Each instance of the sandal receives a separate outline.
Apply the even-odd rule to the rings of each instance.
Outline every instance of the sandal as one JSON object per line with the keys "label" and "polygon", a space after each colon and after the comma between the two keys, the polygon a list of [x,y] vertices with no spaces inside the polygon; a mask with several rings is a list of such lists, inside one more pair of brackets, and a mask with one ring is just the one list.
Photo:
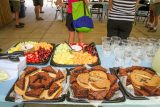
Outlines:
{"label": "sandal", "polygon": [[43,14],[45,12],[43,11],[39,12]]}
{"label": "sandal", "polygon": [[25,24],[21,22],[20,21],[19,25],[23,25],[24,27]]}
{"label": "sandal", "polygon": [[23,25],[18,24],[20,25],[15,25],[16,28],[23,28],[25,26]]}
{"label": "sandal", "polygon": [[41,17],[39,17],[35,19],[38,21],[45,20]]}
{"label": "sandal", "polygon": [[157,28],[153,28],[153,27],[149,29],[148,32],[156,32],[157,30]]}
{"label": "sandal", "polygon": [[147,28],[151,28],[153,26],[150,24],[146,24],[145,27]]}

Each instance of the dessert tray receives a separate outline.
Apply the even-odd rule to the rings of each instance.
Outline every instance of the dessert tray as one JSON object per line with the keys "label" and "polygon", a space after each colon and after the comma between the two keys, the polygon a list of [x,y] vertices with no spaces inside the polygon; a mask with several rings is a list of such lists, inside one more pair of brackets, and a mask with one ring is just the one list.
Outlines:
{"label": "dessert tray", "polygon": [[54,66],[67,67],[72,67],[82,65],[89,65],[91,66],[100,65],[100,61],[97,50],[94,43],[92,43],[88,45],[80,45],[76,44],[74,45],[70,45],[66,43],[62,43],[62,44],[57,45],[55,49],[54,50],[51,60],[51,63],[50,64]]}
{"label": "dessert tray", "polygon": [[71,102],[88,103],[92,101],[100,101],[103,103],[114,103],[121,102],[125,101],[125,97],[121,88],[119,85],[119,82],[116,76],[115,75],[110,73],[109,70],[106,69],[101,66],[95,66],[91,68],[87,68],[84,66],[78,66],[68,71],[70,72],[70,76],[68,81],[70,85],[69,86],[69,91],[67,97],[67,101]]}
{"label": "dessert tray", "polygon": [[8,50],[8,53],[12,53],[21,51],[25,53],[24,54],[26,57],[27,64],[36,64],[41,65],[46,64],[49,60],[52,54],[53,49],[55,45],[53,44],[48,43],[44,42],[39,42],[28,41],[24,42],[21,42],[12,47]]}
{"label": "dessert tray", "polygon": [[152,97],[160,96],[160,76],[157,75],[152,69],[138,66],[131,66],[133,67],[124,68],[120,68],[114,69],[114,71],[118,78],[119,78],[125,92],[127,96],[131,99],[135,100],[148,99]]}
{"label": "dessert tray", "polygon": [[66,71],[64,70],[57,69],[53,68],[50,66],[39,68],[32,66],[28,66],[24,71],[22,74],[15,83],[12,88],[8,94],[6,98],[6,101],[19,102],[55,102],[59,102],[64,101],[65,97],[65,93],[66,77]]}

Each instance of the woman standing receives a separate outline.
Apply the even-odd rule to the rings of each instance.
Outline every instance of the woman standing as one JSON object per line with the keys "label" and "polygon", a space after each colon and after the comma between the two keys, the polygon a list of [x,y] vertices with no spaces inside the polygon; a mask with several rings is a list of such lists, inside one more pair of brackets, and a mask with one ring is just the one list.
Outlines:
{"label": "woman standing", "polygon": [[[67,8],[66,24],[66,26],[68,29],[69,35],[68,42],[69,44],[73,44],[75,41],[75,29],[73,28],[73,24],[72,9],[72,4],[73,2],[77,2],[80,0],[68,0],[68,4],[63,4],[65,3],[57,4],[59,5]],[[78,41],[79,43],[83,43],[83,36],[84,36],[83,32],[77,32],[78,36]],[[86,2],[84,3],[88,3],[87,0],[83,0]]]}
{"label": "woman standing", "polygon": [[135,12],[137,3],[139,3],[139,0],[109,0],[109,14],[107,27],[108,33],[107,35],[110,37],[113,36],[117,36],[123,39],[127,39],[125,38],[129,37],[130,33],[132,29],[133,22],[135,17]]}

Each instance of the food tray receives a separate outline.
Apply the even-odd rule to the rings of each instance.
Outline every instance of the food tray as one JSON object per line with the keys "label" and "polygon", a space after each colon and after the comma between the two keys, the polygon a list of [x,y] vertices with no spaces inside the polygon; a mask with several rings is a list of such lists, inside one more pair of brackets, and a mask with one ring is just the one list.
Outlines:
{"label": "food tray", "polygon": [[[61,72],[66,71],[66,77],[62,84],[64,85],[63,88],[62,94],[63,93],[60,97],[54,99],[48,100],[49,99],[45,100],[31,100],[23,101],[21,102],[28,103],[48,103],[59,102],[63,102],[65,100],[66,94],[66,90],[67,76],[67,71],[63,69],[64,70],[60,70],[63,71]],[[16,94],[14,90],[14,86],[15,84],[18,80],[17,78],[16,82],[15,82],[10,90],[5,98],[5,101],[14,102],[15,102],[16,98],[15,100]]]}
{"label": "food tray", "polygon": [[[120,82],[118,81],[117,81],[119,86],[119,90],[117,91],[120,91],[122,95],[122,97],[119,97],[114,99],[106,100],[102,100],[104,101],[100,100],[103,101],[100,103],[118,103],[123,102],[127,99],[125,99],[125,94],[122,87],[121,86]],[[90,100],[85,99],[71,98],[70,94],[71,96],[71,90],[72,90],[69,86],[70,90],[69,89],[66,97],[66,100],[69,102],[84,103],[90,103],[90,101],[92,102],[97,101],[99,100]],[[71,84],[69,82],[70,75],[70,71],[73,69],[71,68],[72,69],[67,69],[68,78],[66,79],[68,79],[67,82],[67,83]],[[112,71],[111,74],[113,74]]]}
{"label": "food tray", "polygon": [[[36,103],[34,102],[39,103],[45,103],[58,102],[63,102],[65,100],[65,96],[67,95],[62,95],[62,96],[56,99],[50,100],[34,100],[24,101],[22,102],[29,103],[33,103],[31,102]],[[8,93],[5,99],[6,100],[4,101],[15,102],[15,97],[11,97],[10,95],[13,91],[14,93],[14,84]],[[18,80],[18,79],[17,78],[17,80]]]}
{"label": "food tray", "polygon": [[[53,47],[53,48],[47,60],[44,61],[39,63],[31,63],[27,62],[28,65],[44,65],[48,63],[50,59],[52,54],[55,47],[55,44],[54,43],[50,43]],[[9,48],[8,50],[13,47],[15,47],[20,43],[22,42],[19,42]],[[25,41],[24,40],[24,42],[25,42]],[[8,51],[7,52],[8,54]]]}
{"label": "food tray", "polygon": [[[59,67],[70,67],[81,66],[79,65],[70,65],[62,64],[58,64],[55,62],[53,60],[54,55],[56,48],[58,45],[56,45],[53,51],[52,57],[51,58],[50,65],[56,66]],[[92,66],[100,65],[101,63],[97,49],[96,50],[98,59],[96,63],[91,64],[87,64],[87,65]],[[94,43],[94,45],[95,45],[95,44]]]}
{"label": "food tray", "polygon": [[[123,88],[124,92],[129,99],[134,100],[149,100],[150,97],[155,97],[153,96],[146,96],[148,97],[142,96],[136,96],[127,91],[127,90],[120,79],[120,76],[118,75],[119,73],[119,68],[111,68],[110,71],[114,73],[117,77],[117,79],[118,77],[120,81],[119,81],[122,88]],[[154,70],[150,68],[144,67],[145,68],[150,70],[154,72],[156,72]]]}

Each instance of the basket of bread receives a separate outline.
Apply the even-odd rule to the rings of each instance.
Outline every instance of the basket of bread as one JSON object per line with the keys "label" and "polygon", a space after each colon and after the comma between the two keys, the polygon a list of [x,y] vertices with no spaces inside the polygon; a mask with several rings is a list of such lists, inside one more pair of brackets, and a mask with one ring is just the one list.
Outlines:
{"label": "basket of bread", "polygon": [[14,102],[19,101],[31,102],[38,101],[48,101],[57,102],[62,101],[65,99],[64,96],[64,90],[66,79],[66,74],[65,70],[59,70],[55,69],[50,66],[39,68],[32,66],[28,66],[21,75],[16,82],[13,87],[8,94],[8,95],[5,100],[14,101]]}
{"label": "basket of bread", "polygon": [[95,66],[91,68],[88,68],[84,66],[80,66],[73,68],[70,72],[70,78],[69,83],[70,81],[70,86],[67,100],[73,102],[85,102],[83,103],[89,102],[93,100],[105,102],[121,102],[125,100],[125,99],[120,87],[119,86],[118,80],[116,76],[108,72],[110,71],[106,69],[101,66]]}
{"label": "basket of bread", "polygon": [[126,91],[127,94],[131,99],[135,99],[139,97],[145,98],[153,96],[160,96],[160,76],[159,76],[151,69],[143,67],[137,66],[131,66],[133,67],[123,68],[119,68],[117,72],[116,73],[120,79],[125,91]]}

